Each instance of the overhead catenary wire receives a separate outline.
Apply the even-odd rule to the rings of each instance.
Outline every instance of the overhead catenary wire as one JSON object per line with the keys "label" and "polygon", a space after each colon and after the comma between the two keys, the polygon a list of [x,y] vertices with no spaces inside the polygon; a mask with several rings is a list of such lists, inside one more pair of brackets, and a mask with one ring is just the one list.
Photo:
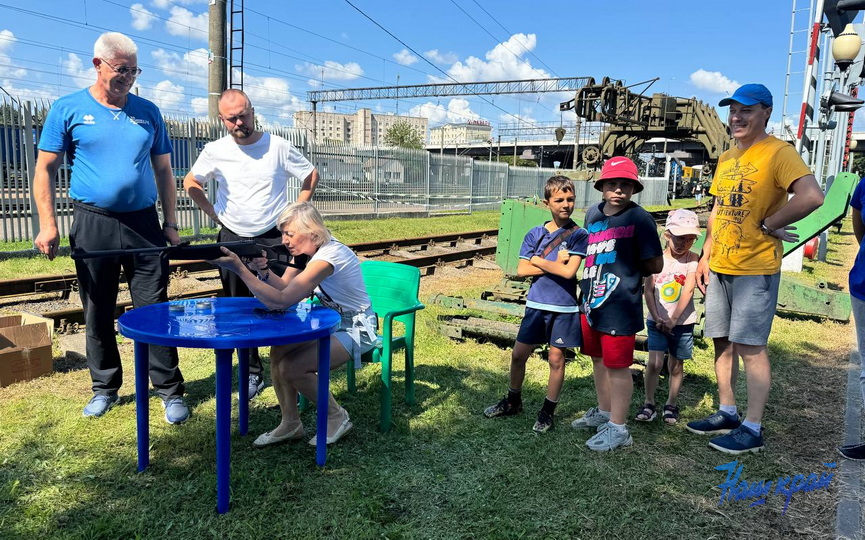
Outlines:
{"label": "overhead catenary wire", "polygon": [[[349,0],[343,0],[349,5],[367,19],[405,47],[407,49],[427,63],[447,78],[457,84],[463,84],[463,82],[457,80],[449,74],[434,64],[424,56],[419,53],[413,48],[355,5]],[[494,108],[499,110],[508,116],[515,118],[519,122],[524,122],[531,125],[533,123],[527,121],[500,107],[490,100],[482,96],[478,95],[481,100],[487,103]]]}

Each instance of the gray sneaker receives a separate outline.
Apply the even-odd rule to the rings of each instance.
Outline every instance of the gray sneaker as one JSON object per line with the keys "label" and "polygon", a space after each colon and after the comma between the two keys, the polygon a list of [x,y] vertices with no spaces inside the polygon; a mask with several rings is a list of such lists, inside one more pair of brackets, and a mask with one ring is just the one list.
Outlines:
{"label": "gray sneaker", "polygon": [[582,429],[597,428],[609,421],[609,416],[602,414],[597,407],[593,407],[588,410],[585,413],[582,417],[575,420],[571,424],[574,429]]}
{"label": "gray sneaker", "polygon": [[264,388],[265,384],[262,376],[255,374],[250,374],[248,381],[248,399],[251,400],[257,396]]}
{"label": "gray sneaker", "polygon": [[592,437],[586,441],[586,444],[591,450],[600,452],[605,451],[609,451],[621,447],[629,446],[633,444],[633,440],[627,428],[623,432],[608,426],[607,429],[600,430]]}

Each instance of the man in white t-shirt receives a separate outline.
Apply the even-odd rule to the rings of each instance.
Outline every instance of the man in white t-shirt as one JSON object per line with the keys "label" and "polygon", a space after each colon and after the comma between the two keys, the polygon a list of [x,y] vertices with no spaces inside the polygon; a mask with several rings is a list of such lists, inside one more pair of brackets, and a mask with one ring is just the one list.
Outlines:
{"label": "man in white t-shirt", "polygon": [[[228,89],[221,94],[218,104],[219,117],[228,131],[228,135],[205,145],[184,181],[184,188],[196,204],[215,222],[221,226],[218,236],[218,242],[254,239],[263,244],[276,245],[281,244],[281,234],[276,227],[277,217],[291,201],[310,201],[319,178],[316,169],[296,148],[283,138],[256,130],[254,109],[247,95],[238,89]],[[249,399],[255,397],[264,387],[261,359],[256,348],[250,350]],[[224,292],[228,296],[251,296],[248,289],[235,273],[219,269]],[[211,179],[217,180],[216,203],[210,202],[201,187]]]}

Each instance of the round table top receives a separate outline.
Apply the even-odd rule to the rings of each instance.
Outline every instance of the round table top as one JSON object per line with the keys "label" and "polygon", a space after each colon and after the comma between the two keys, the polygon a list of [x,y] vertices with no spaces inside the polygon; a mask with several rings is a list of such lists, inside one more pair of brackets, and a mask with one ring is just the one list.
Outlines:
{"label": "round table top", "polygon": [[137,341],[150,344],[179,347],[228,349],[287,344],[314,340],[333,334],[339,325],[341,317],[337,312],[331,309],[305,302],[294,305],[285,310],[271,311],[255,298],[247,297],[241,298],[222,297],[218,298],[180,300],[149,305],[126,312],[117,320],[120,334]]}

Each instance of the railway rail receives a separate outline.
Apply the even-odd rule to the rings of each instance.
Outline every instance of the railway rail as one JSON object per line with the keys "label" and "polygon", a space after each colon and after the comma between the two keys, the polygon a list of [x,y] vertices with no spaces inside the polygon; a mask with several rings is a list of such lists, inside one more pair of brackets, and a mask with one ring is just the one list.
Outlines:
{"label": "railway rail", "polygon": [[[349,245],[361,258],[391,261],[418,267],[425,276],[433,273],[436,268],[446,265],[471,265],[474,260],[495,254],[498,229],[485,230],[360,243]],[[63,333],[75,332],[83,323],[83,313],[79,306],[47,310],[39,307],[40,300],[47,296],[54,301],[58,298],[67,299],[77,286],[75,273],[39,276],[8,280],[0,280],[0,305],[5,305],[18,300],[30,303],[26,310],[39,312],[42,316],[53,319],[58,332]],[[170,264],[172,276],[176,278],[191,278],[197,280],[217,280],[218,270],[205,261],[175,261]],[[170,295],[171,299],[212,297],[222,295],[222,289],[218,285]],[[115,318],[131,307],[131,300],[122,300],[116,304]]]}

